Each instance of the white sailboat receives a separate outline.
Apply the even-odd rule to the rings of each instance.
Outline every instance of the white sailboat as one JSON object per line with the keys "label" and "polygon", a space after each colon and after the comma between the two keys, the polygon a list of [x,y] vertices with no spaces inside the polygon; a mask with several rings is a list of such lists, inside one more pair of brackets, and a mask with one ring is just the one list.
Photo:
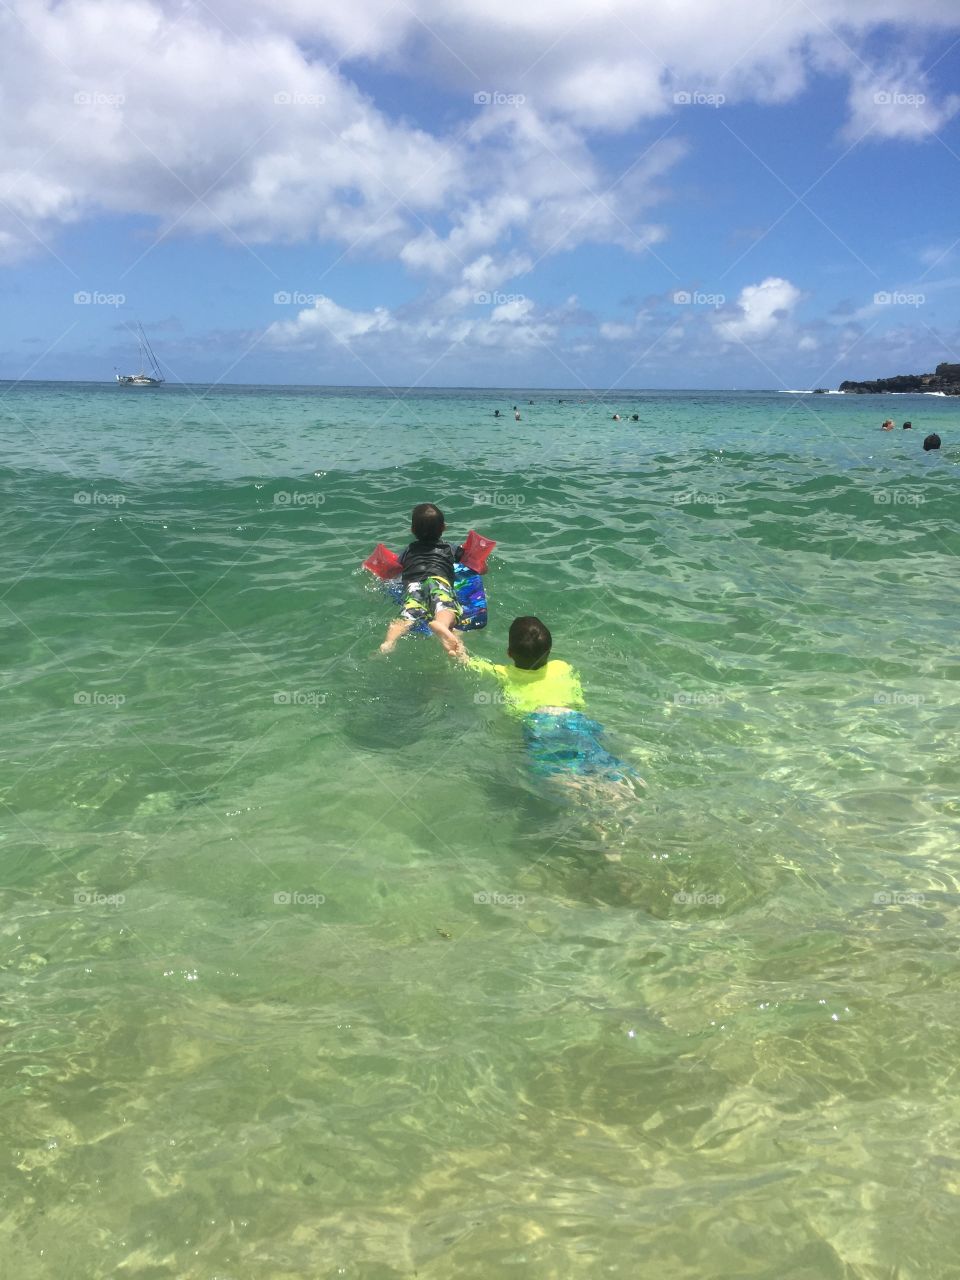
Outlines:
{"label": "white sailboat", "polygon": [[[140,351],[140,372],[131,375],[127,375],[116,372],[116,380],[118,384],[126,386],[158,386],[163,384],[165,380],[156,357],[141,325],[138,320],[137,328]],[[150,373],[145,372],[145,366],[149,360]]]}

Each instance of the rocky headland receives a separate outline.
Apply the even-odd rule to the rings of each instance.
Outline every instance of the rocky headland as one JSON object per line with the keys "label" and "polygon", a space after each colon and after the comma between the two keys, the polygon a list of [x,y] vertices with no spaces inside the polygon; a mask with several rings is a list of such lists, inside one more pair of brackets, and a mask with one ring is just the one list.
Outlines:
{"label": "rocky headland", "polygon": [[841,392],[856,394],[875,394],[887,392],[942,392],[949,395],[960,395],[960,363],[940,363],[933,373],[910,375],[902,375],[871,381],[843,381],[838,388]]}

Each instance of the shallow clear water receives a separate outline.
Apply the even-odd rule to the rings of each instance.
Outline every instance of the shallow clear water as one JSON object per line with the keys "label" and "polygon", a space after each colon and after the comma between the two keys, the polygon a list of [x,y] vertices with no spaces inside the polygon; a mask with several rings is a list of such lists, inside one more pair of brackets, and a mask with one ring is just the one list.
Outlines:
{"label": "shallow clear water", "polygon": [[[957,751],[960,404],[927,397],[800,397],[760,393],[636,393],[600,401],[579,392],[336,392],[243,388],[148,389],[0,383],[4,760],[2,800],[2,1128],[0,1267],[9,1276],[251,1277],[624,1277],[925,1278],[955,1274],[960,1106],[957,1101],[960,764]],[[379,539],[399,549],[414,501],[439,501],[455,537],[474,527],[499,541],[488,583],[492,623],[470,648],[499,660],[512,616],[536,611],[582,676],[590,713],[648,783],[636,805],[560,796],[528,772],[519,728],[480,679],[451,667],[433,640],[407,639],[391,659],[372,658],[392,610],[356,567]],[[916,422],[912,433],[878,431],[886,415]],[[925,457],[920,440],[936,428],[946,448]]]}

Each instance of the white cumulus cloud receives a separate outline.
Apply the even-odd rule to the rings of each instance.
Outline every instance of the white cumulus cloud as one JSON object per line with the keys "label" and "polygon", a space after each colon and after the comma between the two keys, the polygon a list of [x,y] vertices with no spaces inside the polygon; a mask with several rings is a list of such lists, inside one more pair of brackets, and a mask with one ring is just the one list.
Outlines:
{"label": "white cumulus cloud", "polygon": [[865,65],[857,68],[852,72],[849,97],[850,116],[844,133],[851,141],[894,139],[909,141],[922,141],[930,137],[950,121],[960,108],[960,94],[937,95],[927,74],[916,59],[906,59],[890,65],[873,68]]}
{"label": "white cumulus cloud", "polygon": [[[643,122],[672,116],[682,130],[691,95],[721,96],[727,103],[785,101],[802,91],[811,72],[825,70],[850,81],[851,133],[920,140],[958,110],[955,95],[938,96],[928,73],[914,60],[869,72],[853,49],[885,26],[910,32],[915,40],[960,29],[956,0],[818,0],[786,7],[781,0],[695,0],[637,8],[634,0],[608,0],[593,8],[571,0],[408,0],[352,0],[349,6],[301,0],[224,0],[193,6],[177,0],[9,0],[0,7],[0,249],[6,258],[55,246],[60,227],[103,214],[138,214],[162,234],[215,233],[236,244],[328,241],[367,255],[396,256],[413,271],[453,278],[471,260],[519,236],[535,256],[567,251],[590,240],[642,252],[666,238],[666,228],[645,214],[664,195],[658,184],[685,151],[681,136],[665,137],[620,178],[601,163],[597,131],[624,132]],[[428,126],[417,126],[376,104],[362,88],[371,67],[415,79],[449,104]]]}
{"label": "white cumulus cloud", "polygon": [[395,327],[396,321],[387,308],[379,307],[369,312],[351,310],[340,305],[325,295],[318,295],[312,306],[301,310],[293,320],[276,322],[267,329],[266,339],[269,344],[281,348],[301,345],[312,342],[349,344],[352,340],[374,333],[382,333]]}
{"label": "white cumulus cloud", "polygon": [[777,327],[786,320],[802,295],[801,291],[788,280],[780,277],[769,277],[757,284],[745,286],[740,292],[732,314],[719,313],[715,323],[718,334],[726,341],[747,343],[770,336]]}

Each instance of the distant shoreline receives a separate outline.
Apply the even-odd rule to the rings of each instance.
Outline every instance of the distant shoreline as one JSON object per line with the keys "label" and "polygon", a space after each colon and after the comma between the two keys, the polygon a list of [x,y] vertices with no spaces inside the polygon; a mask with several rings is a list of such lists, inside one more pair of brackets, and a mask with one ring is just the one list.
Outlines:
{"label": "distant shoreline", "polygon": [[939,393],[950,396],[960,395],[960,364],[941,363],[933,373],[910,375],[902,375],[871,381],[845,381],[840,384],[839,391],[848,394],[918,393],[925,394]]}

